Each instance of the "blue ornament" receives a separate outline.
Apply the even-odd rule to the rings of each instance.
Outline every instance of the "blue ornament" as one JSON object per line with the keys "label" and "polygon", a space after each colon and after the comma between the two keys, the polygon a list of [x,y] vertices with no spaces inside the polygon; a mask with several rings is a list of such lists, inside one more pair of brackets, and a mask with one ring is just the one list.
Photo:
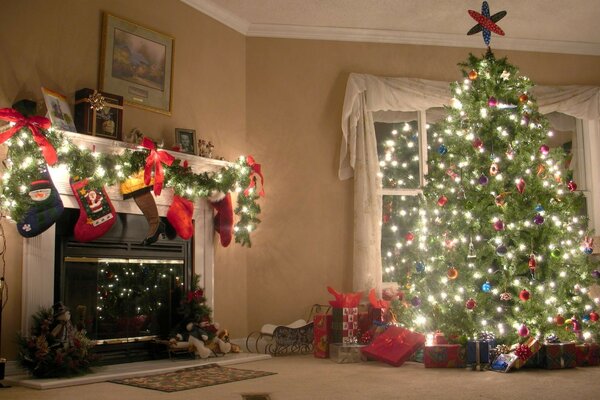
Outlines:
{"label": "blue ornament", "polygon": [[482,286],[481,288],[483,292],[487,293],[491,291],[491,285],[489,281],[486,281]]}
{"label": "blue ornament", "polygon": [[506,246],[504,245],[499,245],[496,249],[496,254],[499,256],[504,256],[507,254],[508,250]]}
{"label": "blue ornament", "polygon": [[448,151],[447,147],[443,144],[441,144],[438,148],[438,153],[441,155],[445,155]]}
{"label": "blue ornament", "polygon": [[539,204],[535,207],[535,211],[539,213],[543,211],[544,211],[544,209],[541,204]]}
{"label": "blue ornament", "polygon": [[586,322],[590,320],[590,316],[587,314],[582,317],[583,321],[587,321]]}
{"label": "blue ornament", "polygon": [[417,261],[415,267],[417,272],[421,273],[425,271],[425,264],[421,261]]}
{"label": "blue ornament", "polygon": [[584,249],[584,253],[588,255],[591,255],[593,252],[593,248],[587,247],[585,248]]}

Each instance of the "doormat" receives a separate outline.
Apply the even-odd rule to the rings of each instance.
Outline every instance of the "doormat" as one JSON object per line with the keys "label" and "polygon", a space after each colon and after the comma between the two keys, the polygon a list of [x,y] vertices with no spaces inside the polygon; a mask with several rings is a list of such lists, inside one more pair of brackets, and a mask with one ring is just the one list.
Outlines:
{"label": "doormat", "polygon": [[202,365],[202,366],[187,368],[168,373],[148,376],[130,378],[119,380],[111,380],[110,382],[166,392],[173,392],[227,383],[256,378],[276,374],[272,372],[247,370],[225,367],[215,364]]}

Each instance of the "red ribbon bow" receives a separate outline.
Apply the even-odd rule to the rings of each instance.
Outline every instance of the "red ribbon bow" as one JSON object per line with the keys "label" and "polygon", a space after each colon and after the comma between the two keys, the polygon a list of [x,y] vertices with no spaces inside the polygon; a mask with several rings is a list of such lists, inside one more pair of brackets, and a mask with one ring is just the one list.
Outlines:
{"label": "red ribbon bow", "polygon": [[8,108],[0,109],[0,120],[2,120],[15,123],[15,125],[0,134],[0,144],[3,143],[10,138],[16,133],[23,128],[29,129],[33,133],[33,138],[40,148],[45,159],[48,165],[54,165],[57,161],[57,155],[55,150],[46,137],[40,130],[46,130],[51,127],[51,123],[49,119],[39,116],[26,117],[14,109]]}
{"label": "red ribbon bow", "polygon": [[161,193],[164,180],[163,163],[168,166],[172,165],[175,158],[165,151],[156,150],[156,144],[151,140],[145,137],[144,137],[141,144],[144,147],[150,150],[150,153],[146,160],[144,172],[144,182],[147,186],[151,183],[152,167],[154,170],[154,183],[153,190],[157,197]]}
{"label": "red ribbon bow", "polygon": [[261,165],[255,162],[254,158],[251,156],[247,156],[246,161],[249,166],[250,166],[251,170],[250,179],[250,183],[244,191],[244,195],[248,196],[250,189],[254,188],[256,184],[255,180],[253,177],[254,173],[259,176],[261,181],[261,189],[258,195],[264,197],[265,194],[264,189],[264,178],[261,171]]}

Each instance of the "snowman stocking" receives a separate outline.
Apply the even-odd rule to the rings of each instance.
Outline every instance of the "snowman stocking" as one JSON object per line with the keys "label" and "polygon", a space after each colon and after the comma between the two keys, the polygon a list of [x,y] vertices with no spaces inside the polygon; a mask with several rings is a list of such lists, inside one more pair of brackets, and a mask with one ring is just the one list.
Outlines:
{"label": "snowman stocking", "polygon": [[80,242],[88,242],[96,239],[104,235],[112,226],[116,219],[116,214],[113,206],[104,188],[97,189],[90,186],[88,178],[76,181],[70,178],[70,185],[80,208],[80,212],[79,217],[74,228],[74,239]]}
{"label": "snowman stocking", "polygon": [[34,204],[31,207],[17,224],[18,232],[24,237],[29,238],[34,237],[42,233],[55,223],[62,213],[64,209],[60,196],[57,190],[54,186],[47,170],[45,170],[42,175],[41,179],[30,183],[29,195]]}

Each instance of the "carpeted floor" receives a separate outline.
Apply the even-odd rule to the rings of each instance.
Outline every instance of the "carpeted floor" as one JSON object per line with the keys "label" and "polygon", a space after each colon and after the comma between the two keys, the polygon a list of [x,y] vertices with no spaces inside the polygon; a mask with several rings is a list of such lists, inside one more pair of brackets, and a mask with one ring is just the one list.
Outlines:
{"label": "carpeted floor", "polygon": [[600,398],[600,367],[581,368],[566,370],[545,370],[537,369],[523,370],[509,373],[483,372],[460,369],[425,369],[422,364],[409,362],[397,369],[377,362],[369,362],[357,364],[337,364],[329,360],[316,359],[311,356],[288,356],[236,365],[240,369],[269,371],[277,374],[259,378],[171,393],[166,393],[107,382],[59,389],[39,390],[16,387],[0,390],[0,400],[62,400],[69,399],[104,400],[124,399],[131,400],[150,400],[161,399],[242,400],[244,394],[269,394],[271,400],[330,399],[356,400],[375,399],[429,400],[474,399],[496,400],[517,399],[571,400]]}

